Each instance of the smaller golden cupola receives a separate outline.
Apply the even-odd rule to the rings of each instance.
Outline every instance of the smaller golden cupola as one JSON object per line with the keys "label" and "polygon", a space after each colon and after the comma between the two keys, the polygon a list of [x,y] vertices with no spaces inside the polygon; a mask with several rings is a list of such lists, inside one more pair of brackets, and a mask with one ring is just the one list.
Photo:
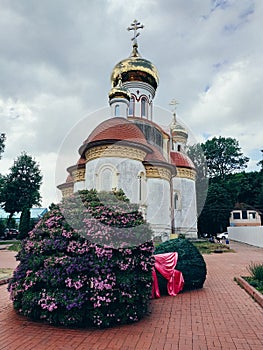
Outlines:
{"label": "smaller golden cupola", "polygon": [[122,83],[121,75],[119,75],[119,80],[117,86],[114,87],[110,90],[109,95],[109,102],[111,109],[111,116],[114,117],[122,117],[126,118],[128,115],[128,110],[131,97],[131,94],[128,89],[123,86]]}
{"label": "smaller golden cupola", "polygon": [[121,74],[119,74],[119,77],[118,84],[110,90],[109,94],[109,98],[110,102],[113,98],[124,98],[130,101],[131,95],[131,94],[128,89],[123,86],[122,81]]}
{"label": "smaller golden cupola", "polygon": [[171,122],[170,127],[170,128],[172,143],[172,150],[175,150],[181,152],[181,151],[185,151],[185,147],[188,139],[188,132],[185,127],[182,126],[177,120],[176,115],[176,111],[175,107],[178,103],[174,100],[169,104],[174,105],[172,124]]}

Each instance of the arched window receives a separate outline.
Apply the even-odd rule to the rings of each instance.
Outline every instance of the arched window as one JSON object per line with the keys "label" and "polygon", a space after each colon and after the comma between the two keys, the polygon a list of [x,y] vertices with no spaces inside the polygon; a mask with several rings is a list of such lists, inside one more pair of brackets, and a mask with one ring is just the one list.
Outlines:
{"label": "arched window", "polygon": [[131,97],[129,105],[129,110],[128,112],[129,116],[134,116],[134,108],[135,102],[134,97]]}
{"label": "arched window", "polygon": [[178,210],[181,209],[181,202],[180,193],[175,191],[174,194],[174,210]]}
{"label": "arched window", "polygon": [[117,170],[114,165],[108,164],[106,164],[101,166],[98,170],[96,184],[96,190],[101,191],[112,191],[113,189],[118,187],[118,174]]}
{"label": "arched window", "polygon": [[112,170],[108,168],[104,168],[101,172],[100,177],[100,190],[103,191],[112,191],[113,186],[112,179],[113,177]]}
{"label": "arched window", "polygon": [[139,199],[139,203],[144,204],[146,200],[146,176],[144,172],[140,172],[138,175],[139,187],[139,191],[138,195]]}
{"label": "arched window", "polygon": [[117,105],[115,107],[115,112],[114,113],[117,118],[120,114],[120,107],[121,106]]}
{"label": "arched window", "polygon": [[145,97],[142,97],[141,102],[141,116],[143,117],[147,117],[147,101]]}

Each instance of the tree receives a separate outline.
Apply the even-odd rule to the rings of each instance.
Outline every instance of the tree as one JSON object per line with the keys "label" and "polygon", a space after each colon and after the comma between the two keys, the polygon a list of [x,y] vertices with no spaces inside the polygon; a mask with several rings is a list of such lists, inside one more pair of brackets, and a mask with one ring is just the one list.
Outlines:
{"label": "tree", "polygon": [[217,177],[216,181],[212,181],[209,186],[206,201],[202,212],[199,218],[198,225],[201,233],[207,233],[214,234],[225,231],[227,226],[229,225],[229,219],[230,213],[234,206],[234,202],[229,192],[226,188],[223,182]]}
{"label": "tree", "polygon": [[22,153],[14,162],[13,166],[10,168],[10,172],[5,178],[4,184],[2,189],[1,194],[0,202],[2,202],[2,207],[10,214],[9,221],[10,221],[14,213],[17,212],[32,208],[33,205],[39,205],[41,198],[39,190],[42,182],[42,176],[40,172],[39,166],[33,158],[25,153]]}
{"label": "tree", "polygon": [[19,229],[19,237],[20,239],[24,239],[27,235],[30,230],[30,209],[28,208],[23,208],[20,218]]}
{"label": "tree", "polygon": [[0,136],[0,158],[1,160],[1,155],[3,152],[5,147],[5,143],[4,143],[6,139],[6,137],[4,133],[1,133]]}
{"label": "tree", "polygon": [[230,137],[226,138],[219,136],[218,138],[214,137],[212,140],[208,140],[203,144],[201,144],[207,163],[208,173],[209,177],[217,177],[224,178],[225,176],[234,172],[237,170],[241,170],[247,167],[247,163],[249,160],[249,158],[244,156],[240,149],[239,144],[237,140]]}
{"label": "tree", "polygon": [[200,143],[196,144],[188,147],[187,152],[187,154],[195,165],[196,175],[196,190],[197,210],[198,214],[200,214],[203,208],[206,198],[208,186],[208,182],[207,167],[206,160],[202,147]]}

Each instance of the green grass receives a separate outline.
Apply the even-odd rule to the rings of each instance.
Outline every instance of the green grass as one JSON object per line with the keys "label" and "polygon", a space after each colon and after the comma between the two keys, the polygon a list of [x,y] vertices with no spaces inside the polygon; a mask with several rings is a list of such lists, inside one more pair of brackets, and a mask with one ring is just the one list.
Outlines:
{"label": "green grass", "polygon": [[15,271],[11,268],[0,268],[0,280],[1,280],[12,277],[13,271]]}
{"label": "green grass", "polygon": [[234,252],[234,250],[230,249],[229,246],[226,245],[221,243],[211,243],[208,241],[194,241],[192,242],[200,252],[202,254],[210,254],[215,252],[215,251],[219,252],[222,251],[223,253],[228,252]]}
{"label": "green grass", "polygon": [[0,245],[5,245],[10,244],[15,242],[12,240],[2,240],[1,242],[0,240]]}
{"label": "green grass", "polygon": [[17,251],[16,252],[20,251],[21,247],[21,241],[17,240],[8,240],[4,241],[0,241],[0,246],[2,245],[6,245],[7,247],[6,249],[13,251]]}
{"label": "green grass", "polygon": [[11,245],[8,249],[8,250],[13,251],[19,252],[21,248],[21,242],[19,241],[14,241],[16,242],[13,241]]}

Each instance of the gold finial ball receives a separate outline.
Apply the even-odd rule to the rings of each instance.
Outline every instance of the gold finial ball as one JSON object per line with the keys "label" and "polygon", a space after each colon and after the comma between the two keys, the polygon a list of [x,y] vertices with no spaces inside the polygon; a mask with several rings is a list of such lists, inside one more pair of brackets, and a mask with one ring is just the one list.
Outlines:
{"label": "gold finial ball", "polygon": [[139,56],[132,56],[125,59],[116,64],[112,72],[111,78],[112,86],[115,87],[118,83],[119,75],[121,75],[123,83],[130,81],[140,81],[148,83],[156,89],[159,83],[159,74],[157,68],[149,61]]}
{"label": "gold finial ball", "polygon": [[143,24],[136,20],[134,20],[130,27],[126,28],[130,31],[134,31],[132,40],[133,42],[133,49],[130,57],[123,60],[116,64],[112,72],[111,78],[112,86],[113,87],[117,86],[119,81],[120,76],[123,83],[131,81],[141,81],[150,84],[155,90],[159,83],[159,74],[156,68],[153,63],[146,59],[142,58],[138,51],[137,37],[139,36],[138,28],[139,29],[145,28]]}

